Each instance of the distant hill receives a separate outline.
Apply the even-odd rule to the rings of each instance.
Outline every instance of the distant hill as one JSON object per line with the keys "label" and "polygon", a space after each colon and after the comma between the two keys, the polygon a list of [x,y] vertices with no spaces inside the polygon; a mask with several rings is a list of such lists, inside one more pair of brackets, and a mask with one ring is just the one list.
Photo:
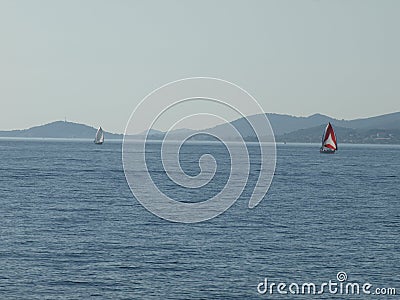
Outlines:
{"label": "distant hill", "polygon": [[150,136],[155,136],[160,135],[160,136],[164,134],[162,131],[157,130],[153,129],[148,129],[150,130],[146,130],[139,134],[140,135],[145,136],[147,134]]}
{"label": "distant hill", "polygon": [[[339,143],[373,143],[400,144],[400,112],[387,114],[368,118],[349,120],[340,120],[321,114],[316,114],[306,117],[300,117],[271,113],[267,113],[267,115],[272,127],[277,141],[288,142],[320,142],[321,135],[324,127],[329,121],[333,124]],[[67,138],[76,138],[93,139],[97,129],[83,124],[60,121],[56,121],[51,123],[22,130],[4,131],[0,131],[0,137]],[[231,122],[231,123],[247,141],[255,141],[255,135],[247,119],[256,123],[265,121],[262,115],[253,115],[246,118],[241,118]],[[233,140],[229,135],[230,125],[226,123],[205,130],[203,131],[220,136],[226,140]],[[191,134],[199,133],[204,130],[179,129],[169,132],[171,138],[181,139]],[[165,133],[157,130],[150,129],[132,137],[140,139],[144,137],[148,131],[149,139],[159,140],[164,138]],[[106,139],[122,139],[123,135],[105,132]],[[203,135],[198,135],[193,139],[206,140],[211,138]]]}
{"label": "distant hill", "polygon": [[[400,143],[398,136],[400,131],[400,112],[388,114],[367,118],[351,120],[340,120],[320,114],[315,114],[308,117],[299,117],[286,115],[267,113],[268,118],[275,135],[276,141],[305,142],[319,142],[324,128],[328,122],[332,122],[340,142],[357,143]],[[246,140],[251,141],[255,140],[255,135],[248,121],[244,117],[231,122],[231,123],[240,133]],[[229,139],[228,133],[230,124],[222,124],[209,129],[208,132]],[[256,124],[264,121],[263,115],[254,115],[246,118]]]}
{"label": "distant hill", "polygon": [[[94,139],[95,134],[98,129],[86,125],[77,123],[62,121],[57,121],[47,124],[33,127],[28,129],[20,130],[4,131],[0,131],[0,137],[10,137],[33,138],[73,138]],[[122,134],[117,134],[105,132],[105,139],[118,139],[122,138]]]}
{"label": "distant hill", "polygon": [[[400,129],[370,129],[366,128],[360,129],[348,128],[337,126],[334,129],[339,143],[375,144],[400,144]],[[284,134],[276,137],[276,142],[293,142],[316,143],[320,143],[325,125],[320,125],[312,128],[302,129],[289,133]]]}
{"label": "distant hill", "polygon": [[340,126],[357,129],[400,129],[400,112],[396,112],[394,113],[386,114],[378,116],[360,119],[357,119],[349,121],[339,121],[338,125]]}
{"label": "distant hill", "polygon": [[[321,114],[316,114],[306,117],[298,117],[294,116],[270,113],[266,113],[275,135],[279,136],[283,134],[292,132],[297,130],[310,128],[331,122],[333,125],[347,128],[362,129],[400,129],[400,112],[396,112],[379,116],[367,118],[351,120],[340,120]],[[246,119],[241,118],[230,123],[244,136],[250,136],[254,134]],[[225,132],[228,132],[228,124],[222,124],[209,129],[209,131],[223,136]],[[254,115],[246,118],[256,124],[264,121],[263,115]]]}

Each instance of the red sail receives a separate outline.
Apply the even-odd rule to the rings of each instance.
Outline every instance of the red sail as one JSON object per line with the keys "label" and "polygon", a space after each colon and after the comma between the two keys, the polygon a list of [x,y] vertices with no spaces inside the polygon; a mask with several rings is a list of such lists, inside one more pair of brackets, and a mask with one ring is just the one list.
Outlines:
{"label": "red sail", "polygon": [[323,139],[323,147],[329,148],[333,150],[337,150],[337,146],[336,137],[332,126],[329,122],[326,128]]}

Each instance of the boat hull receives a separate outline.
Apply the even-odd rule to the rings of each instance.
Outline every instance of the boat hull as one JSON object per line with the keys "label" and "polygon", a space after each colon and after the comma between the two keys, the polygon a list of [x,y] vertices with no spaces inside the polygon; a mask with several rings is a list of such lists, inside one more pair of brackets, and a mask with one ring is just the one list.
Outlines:
{"label": "boat hull", "polygon": [[327,154],[334,154],[336,151],[335,150],[327,149],[320,149],[320,153]]}

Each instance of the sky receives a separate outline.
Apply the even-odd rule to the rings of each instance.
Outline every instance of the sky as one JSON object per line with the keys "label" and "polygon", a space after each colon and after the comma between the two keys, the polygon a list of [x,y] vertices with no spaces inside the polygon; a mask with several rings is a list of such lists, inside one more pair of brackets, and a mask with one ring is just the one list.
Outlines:
{"label": "sky", "polygon": [[[302,116],[321,113],[340,119],[351,119],[400,111],[400,41],[398,31],[400,27],[400,1],[378,0],[374,1],[362,0],[265,1],[161,0],[157,1],[51,0],[0,0],[0,130],[21,129],[58,120],[66,120],[104,128],[108,131],[122,133],[133,110],[142,99],[155,89],[169,82],[184,78],[201,76],[221,78],[236,84],[246,90],[260,102],[265,112],[271,112]],[[205,125],[193,123],[193,129]]]}

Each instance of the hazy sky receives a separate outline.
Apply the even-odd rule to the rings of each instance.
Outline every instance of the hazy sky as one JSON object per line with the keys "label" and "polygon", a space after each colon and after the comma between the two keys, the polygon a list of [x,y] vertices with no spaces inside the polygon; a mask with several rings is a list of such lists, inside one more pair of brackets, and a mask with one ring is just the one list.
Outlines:
{"label": "hazy sky", "polygon": [[352,1],[348,0],[324,1],[207,1],[203,0],[191,1],[104,1],[94,0],[36,1],[0,0],[0,130],[19,129],[62,119],[103,127],[108,131],[122,132],[133,109],[140,100],[154,89],[170,81],[193,76],[208,76],[221,78],[239,84],[261,102],[266,111],[304,116],[319,112],[335,117],[348,119],[376,115],[400,110],[400,37],[400,1]]}

